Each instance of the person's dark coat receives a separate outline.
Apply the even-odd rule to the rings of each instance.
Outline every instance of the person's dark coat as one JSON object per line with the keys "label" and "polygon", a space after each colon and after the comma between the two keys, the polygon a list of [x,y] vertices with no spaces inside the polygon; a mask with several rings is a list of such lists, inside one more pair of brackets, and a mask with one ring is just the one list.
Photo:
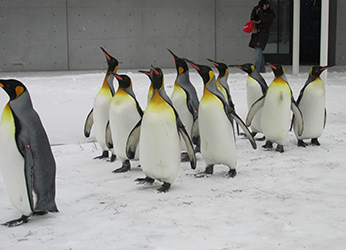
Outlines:
{"label": "person's dark coat", "polygon": [[261,21],[259,24],[255,24],[255,26],[260,30],[256,33],[252,33],[251,38],[249,45],[249,47],[253,48],[258,47],[264,50],[267,44],[269,37],[269,31],[275,17],[275,12],[271,9],[270,8],[264,11],[262,9],[258,11],[258,15],[256,15],[256,11],[254,7],[251,16],[252,20],[257,21],[258,21],[258,17]]}

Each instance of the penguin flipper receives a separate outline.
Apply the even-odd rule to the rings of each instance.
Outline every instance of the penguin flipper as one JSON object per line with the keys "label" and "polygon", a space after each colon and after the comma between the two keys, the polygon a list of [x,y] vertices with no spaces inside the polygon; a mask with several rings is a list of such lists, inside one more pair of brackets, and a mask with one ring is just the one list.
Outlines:
{"label": "penguin flipper", "polygon": [[129,159],[134,159],[135,155],[138,145],[140,137],[141,124],[142,120],[142,118],[136,125],[130,133],[127,140],[126,147],[126,154]]}
{"label": "penguin flipper", "polygon": [[179,117],[177,117],[177,127],[179,132],[181,136],[184,140],[186,145],[188,155],[189,155],[191,167],[193,169],[197,168],[196,167],[196,160],[193,146],[190,138],[186,130]]}
{"label": "penguin flipper", "polygon": [[291,105],[291,109],[294,115],[295,122],[297,123],[298,127],[298,135],[301,136],[303,132],[304,126],[303,121],[303,117],[301,112],[299,108],[296,104],[296,103],[292,101]]}
{"label": "penguin flipper", "polygon": [[[239,124],[245,133],[251,144],[254,149],[258,148],[257,147],[257,145],[255,139],[254,140],[253,136],[245,124],[240,117],[236,114],[234,110],[230,110],[227,112],[226,113],[230,122],[232,122],[231,119],[232,118],[237,122],[235,123]],[[229,117],[230,116],[232,117]]]}
{"label": "penguin flipper", "polygon": [[34,158],[31,150],[31,146],[28,144],[23,144],[25,145],[23,153],[24,157],[25,164],[24,168],[25,170],[25,174],[26,184],[28,192],[28,196],[30,204],[31,210],[34,211],[33,202],[33,192],[34,180],[33,171],[35,166],[34,165]]}
{"label": "penguin flipper", "polygon": [[264,95],[254,103],[249,110],[248,113],[246,120],[246,125],[249,126],[250,126],[253,119],[256,113],[263,107],[265,98],[265,95]]}
{"label": "penguin flipper", "polygon": [[93,110],[92,108],[88,115],[85,122],[84,129],[84,134],[86,138],[87,136],[87,139],[90,135],[90,132],[94,121],[93,120]]}
{"label": "penguin flipper", "polygon": [[200,141],[199,128],[198,117],[193,123],[191,130],[191,139],[193,143],[194,144],[199,147],[200,145]]}
{"label": "penguin flipper", "polygon": [[325,128],[327,117],[327,112],[325,107],[324,112],[324,124],[323,128]]}
{"label": "penguin flipper", "polygon": [[105,141],[108,148],[111,149],[113,148],[113,144],[111,131],[110,126],[110,122],[108,121],[106,128],[105,137]]}

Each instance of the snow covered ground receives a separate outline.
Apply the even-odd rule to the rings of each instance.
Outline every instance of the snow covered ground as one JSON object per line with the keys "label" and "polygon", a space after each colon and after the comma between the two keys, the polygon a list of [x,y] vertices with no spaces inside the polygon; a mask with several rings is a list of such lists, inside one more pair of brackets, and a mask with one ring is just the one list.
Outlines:
{"label": "snow covered ground", "polygon": [[[237,137],[238,160],[237,167],[238,175],[233,179],[224,178],[229,168],[216,165],[214,175],[209,178],[195,179],[194,174],[203,170],[205,166],[201,155],[197,155],[197,170],[191,170],[188,163],[182,163],[178,177],[168,193],[157,193],[156,189],[162,184],[156,181],[152,186],[136,185],[133,180],[144,176],[137,162],[133,162],[131,172],[113,175],[111,171],[121,166],[119,159],[113,163],[92,159],[102,152],[93,137],[86,139],[83,135],[84,122],[104,78],[104,71],[0,73],[0,79],[15,78],[23,82],[30,91],[33,103],[48,133],[57,165],[57,194],[56,199],[60,213],[32,218],[28,223],[16,228],[0,227],[0,249],[156,249],[213,249],[217,250],[240,249],[346,249],[346,148],[345,144],[346,126],[346,67],[335,67],[328,70],[328,81],[326,88],[328,117],[326,127],[320,139],[321,147],[298,148],[293,133],[289,133],[283,154],[261,148],[262,142],[258,142],[258,150],[253,150],[247,139]],[[247,75],[238,69],[230,69],[229,83],[238,114],[245,120],[247,112],[245,83]],[[142,108],[146,108],[146,99],[149,82],[148,77],[136,71],[119,69],[119,73],[126,73],[132,78],[135,92]],[[20,213],[10,204],[2,177],[0,177],[0,223],[20,217]],[[296,98],[307,78],[310,67],[301,67],[299,76],[292,76],[290,66],[286,66],[287,77]],[[164,69],[166,92],[171,95],[176,74],[174,69]],[[190,69],[190,78],[201,98],[203,83],[195,69]],[[0,90],[0,107],[1,111],[8,100],[7,94]],[[268,67],[263,75],[269,85],[274,77]]]}

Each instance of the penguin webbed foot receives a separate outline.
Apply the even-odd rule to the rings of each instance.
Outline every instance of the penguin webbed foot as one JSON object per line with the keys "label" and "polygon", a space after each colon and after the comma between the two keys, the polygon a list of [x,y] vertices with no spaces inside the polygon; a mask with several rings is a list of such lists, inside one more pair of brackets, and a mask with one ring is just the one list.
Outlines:
{"label": "penguin webbed foot", "polygon": [[117,173],[123,173],[129,171],[131,167],[130,162],[131,161],[127,160],[123,162],[122,167],[121,167],[117,169],[112,171],[112,173],[116,174]]}
{"label": "penguin webbed foot", "polygon": [[320,144],[317,138],[312,138],[311,140],[311,144],[314,146],[320,146]]}
{"label": "penguin webbed foot", "polygon": [[197,178],[210,177],[213,173],[213,166],[215,165],[210,165],[208,166],[207,166],[204,172],[202,172],[195,174],[196,179]]}
{"label": "penguin webbed foot", "polygon": [[255,138],[255,140],[259,141],[263,141],[267,138],[264,136],[260,138]]}
{"label": "penguin webbed foot", "polygon": [[103,150],[102,155],[95,157],[93,158],[96,159],[103,159],[108,158],[108,151],[104,151]]}
{"label": "penguin webbed foot", "polygon": [[43,216],[48,214],[48,211],[36,211],[32,213],[32,216]]}
{"label": "penguin webbed foot", "polygon": [[227,175],[228,178],[234,178],[237,174],[236,169],[230,169]]}
{"label": "penguin webbed foot", "polygon": [[190,160],[189,156],[187,152],[182,152],[181,155],[181,162],[190,162]]}
{"label": "penguin webbed foot", "polygon": [[264,148],[268,148],[269,149],[273,148],[273,143],[272,142],[267,140],[265,144],[266,145],[261,146]]}
{"label": "penguin webbed foot", "polygon": [[276,150],[275,151],[282,153],[284,152],[284,146],[283,145],[279,145],[278,143]]}
{"label": "penguin webbed foot", "polygon": [[114,154],[110,155],[112,156],[106,161],[110,162],[114,162],[116,160],[117,156]]}
{"label": "penguin webbed foot", "polygon": [[28,216],[22,215],[22,217],[18,219],[12,220],[2,224],[0,225],[10,227],[15,227],[23,224],[28,222],[30,217],[31,216]]}
{"label": "penguin webbed foot", "polygon": [[298,147],[305,147],[308,145],[302,140],[298,140],[298,144],[297,142]]}
{"label": "penguin webbed foot", "polygon": [[171,184],[166,182],[164,182],[164,183],[158,190],[157,188],[158,193],[165,193],[169,191]]}
{"label": "penguin webbed foot", "polygon": [[146,178],[138,178],[134,181],[138,184],[153,184],[154,181],[155,180],[149,177],[144,177]]}

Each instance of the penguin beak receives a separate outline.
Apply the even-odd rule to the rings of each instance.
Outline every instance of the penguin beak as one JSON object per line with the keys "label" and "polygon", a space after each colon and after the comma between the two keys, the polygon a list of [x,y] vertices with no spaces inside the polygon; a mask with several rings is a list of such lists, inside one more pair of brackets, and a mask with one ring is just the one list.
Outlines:
{"label": "penguin beak", "polygon": [[110,55],[101,47],[100,47],[103,52],[105,55],[108,61],[112,60],[111,59]]}
{"label": "penguin beak", "polygon": [[270,65],[270,66],[272,69],[277,70],[277,67],[271,64]]}
{"label": "penguin beak", "polygon": [[228,65],[228,67],[235,67],[241,69],[241,66],[237,65]]}
{"label": "penguin beak", "polygon": [[169,49],[167,49],[171,54],[173,57],[174,61],[176,61],[177,56]]}
{"label": "penguin beak", "polygon": [[115,73],[112,74],[119,80],[123,80],[123,78],[117,74]]}
{"label": "penguin beak", "polygon": [[327,69],[331,67],[332,66],[326,66],[321,68],[321,72],[322,72]]}
{"label": "penguin beak", "polygon": [[139,70],[138,72],[142,73],[148,76],[150,76],[150,72],[148,71]]}
{"label": "penguin beak", "polygon": [[152,69],[156,75],[159,75],[159,73],[155,68],[153,65],[151,65]]}
{"label": "penguin beak", "polygon": [[217,67],[219,66],[219,64],[212,60],[207,58],[207,60],[208,60],[212,63]]}
{"label": "penguin beak", "polygon": [[185,62],[186,61],[194,68],[198,71],[200,71],[200,68],[189,60],[184,58]]}

